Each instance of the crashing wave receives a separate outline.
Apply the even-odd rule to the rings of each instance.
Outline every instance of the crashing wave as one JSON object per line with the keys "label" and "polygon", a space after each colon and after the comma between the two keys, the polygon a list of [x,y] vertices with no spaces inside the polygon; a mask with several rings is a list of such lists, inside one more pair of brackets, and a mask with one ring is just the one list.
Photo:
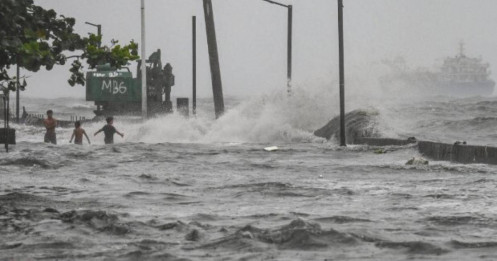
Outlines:
{"label": "crashing wave", "polygon": [[[353,143],[357,138],[364,137],[380,137],[379,132],[377,128],[378,124],[378,120],[379,112],[375,110],[355,110],[346,114],[345,117],[346,139],[348,143]],[[314,132],[314,135],[330,140],[332,138],[336,138],[340,137],[340,116],[337,116],[330,121],[324,126]]]}

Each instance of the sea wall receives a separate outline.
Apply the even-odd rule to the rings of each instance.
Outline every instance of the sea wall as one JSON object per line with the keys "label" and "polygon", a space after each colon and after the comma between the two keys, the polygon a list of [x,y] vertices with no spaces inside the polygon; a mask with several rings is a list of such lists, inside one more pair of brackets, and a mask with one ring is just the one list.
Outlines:
{"label": "sea wall", "polygon": [[[419,141],[412,137],[404,140],[402,139],[382,138],[376,129],[378,113],[374,111],[360,110],[356,110],[350,112],[345,115],[346,132],[346,139],[348,144],[361,144],[373,146],[405,146],[411,144],[416,144],[419,151],[424,157],[437,161],[449,161],[467,164],[475,163],[490,164],[497,165],[497,147],[481,146],[477,146],[458,143],[451,144],[427,141]],[[320,129],[314,132],[314,135],[328,139],[339,137],[340,116],[337,116]]]}
{"label": "sea wall", "polygon": [[497,147],[480,146],[461,144],[451,144],[427,141],[416,141],[411,138],[406,140],[385,138],[357,138],[354,144],[361,144],[373,146],[402,146],[417,143],[417,148],[424,157],[437,161],[448,161],[466,164],[471,164],[476,163],[497,165]]}
{"label": "sea wall", "polygon": [[356,138],[353,144],[366,144],[372,146],[403,146],[411,144],[418,142],[413,138],[404,140],[399,139],[385,138],[376,138],[358,137],[360,138]]}
{"label": "sea wall", "polygon": [[418,142],[418,146],[420,153],[435,160],[444,160],[468,164],[472,163],[497,164],[497,147],[481,146],[470,145],[460,144],[448,144],[425,141]]}

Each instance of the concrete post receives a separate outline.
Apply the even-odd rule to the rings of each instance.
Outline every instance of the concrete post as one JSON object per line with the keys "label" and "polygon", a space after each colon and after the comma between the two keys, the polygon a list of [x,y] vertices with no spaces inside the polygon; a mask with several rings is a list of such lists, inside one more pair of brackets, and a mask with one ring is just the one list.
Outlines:
{"label": "concrete post", "polygon": [[146,48],[145,41],[146,43],[145,24],[145,5],[144,0],[141,0],[141,73],[142,95],[142,118],[143,120],[147,119],[148,115],[148,110],[147,101],[148,97],[147,86],[147,81],[146,58]]}

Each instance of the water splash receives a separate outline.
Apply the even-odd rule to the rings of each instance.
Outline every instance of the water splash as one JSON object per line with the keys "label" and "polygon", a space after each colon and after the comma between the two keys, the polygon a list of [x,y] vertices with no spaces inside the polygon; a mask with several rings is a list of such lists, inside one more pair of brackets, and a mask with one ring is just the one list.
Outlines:
{"label": "water splash", "polygon": [[297,87],[291,97],[282,92],[278,92],[245,100],[228,110],[221,118],[214,120],[209,112],[203,111],[196,117],[186,118],[178,114],[163,116],[151,119],[142,124],[124,124],[122,128],[128,132],[126,141],[153,143],[174,142],[227,143],[231,142],[238,143],[270,143],[293,142],[323,142],[323,140],[314,136],[312,132],[331,117],[331,113],[326,113],[329,109],[329,102],[323,101],[327,95],[320,95],[316,92],[311,92]]}

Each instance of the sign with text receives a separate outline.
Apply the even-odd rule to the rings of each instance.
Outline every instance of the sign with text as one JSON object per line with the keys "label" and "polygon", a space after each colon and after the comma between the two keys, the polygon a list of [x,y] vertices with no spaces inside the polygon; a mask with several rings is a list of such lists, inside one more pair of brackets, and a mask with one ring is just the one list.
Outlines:
{"label": "sign with text", "polygon": [[136,80],[132,78],[131,74],[126,72],[115,72],[111,71],[109,72],[91,72],[87,74],[86,99],[88,101],[101,101],[124,102],[141,102],[141,90]]}

